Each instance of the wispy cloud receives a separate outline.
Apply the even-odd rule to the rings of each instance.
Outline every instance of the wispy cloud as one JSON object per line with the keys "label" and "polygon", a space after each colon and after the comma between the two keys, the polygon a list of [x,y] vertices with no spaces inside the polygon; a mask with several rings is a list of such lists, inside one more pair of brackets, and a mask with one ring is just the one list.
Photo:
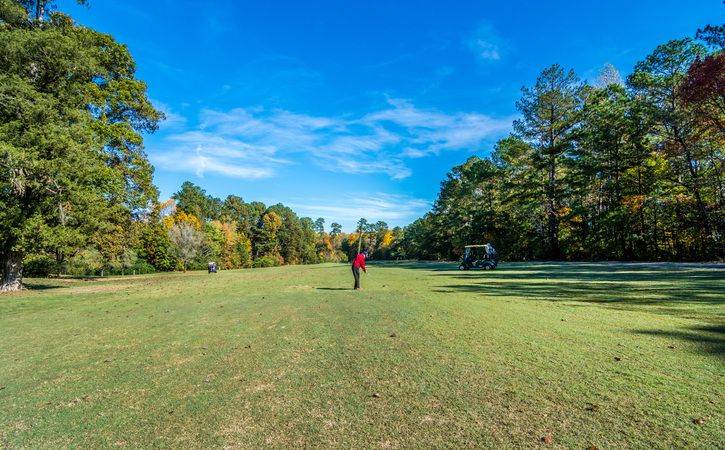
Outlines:
{"label": "wispy cloud", "polygon": [[[322,217],[328,218],[328,225],[334,222],[340,222],[347,230],[353,230],[357,221],[362,217],[370,218],[381,217],[394,222],[411,220],[409,218],[420,217],[431,208],[431,202],[406,196],[375,193],[362,195],[358,193],[353,196],[352,194],[341,196],[335,199],[319,199],[309,198],[293,200],[285,205],[290,207],[297,212],[299,216],[305,216],[313,218]],[[349,208],[354,203],[357,208]]]}
{"label": "wispy cloud", "polygon": [[165,129],[171,129],[186,125],[187,121],[185,117],[175,111],[167,104],[150,98],[151,103],[153,104],[156,109],[164,113],[166,120],[162,121],[159,126]]}
{"label": "wispy cloud", "polygon": [[500,56],[498,52],[498,46],[492,43],[484,41],[479,39],[475,44],[477,48],[479,54],[483,59],[488,60],[499,60]]}
{"label": "wispy cloud", "polygon": [[490,24],[486,22],[481,22],[469,42],[469,46],[479,58],[482,62],[489,62],[501,60],[501,49],[504,45],[504,41]]}
{"label": "wispy cloud", "polygon": [[150,156],[153,163],[169,170],[195,173],[200,176],[211,173],[240,178],[273,177],[281,165],[298,164],[314,164],[325,170],[340,173],[382,173],[393,179],[402,179],[413,175],[405,161],[445,151],[476,150],[509,132],[512,118],[496,118],[476,113],[447,113],[433,109],[416,108],[410,101],[401,99],[388,99],[388,107],[359,117],[317,117],[279,109],[241,108],[228,111],[202,110],[199,129],[167,135],[163,145]]}

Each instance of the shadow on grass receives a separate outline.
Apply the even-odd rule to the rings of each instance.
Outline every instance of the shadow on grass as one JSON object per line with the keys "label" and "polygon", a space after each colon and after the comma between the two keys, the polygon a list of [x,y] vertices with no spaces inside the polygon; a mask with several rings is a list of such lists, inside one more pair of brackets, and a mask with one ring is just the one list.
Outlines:
{"label": "shadow on grass", "polygon": [[407,269],[424,271],[441,282],[432,290],[441,294],[464,293],[482,301],[498,301],[504,298],[513,298],[525,301],[565,302],[569,305],[577,307],[595,306],[660,314],[676,317],[699,320],[710,324],[671,331],[645,330],[634,330],[633,333],[669,336],[674,340],[689,341],[701,347],[701,351],[725,357],[725,328],[722,324],[725,317],[725,273],[721,268],[668,265],[623,264],[517,263],[502,263],[497,270],[489,271],[459,271],[456,263],[441,264],[421,263],[408,263],[399,266]]}
{"label": "shadow on grass", "polygon": [[32,291],[39,291],[63,288],[67,286],[46,282],[40,281],[27,281],[23,283],[25,288]]}
{"label": "shadow on grass", "polygon": [[721,270],[671,266],[664,267],[621,264],[602,265],[542,264],[513,263],[503,264],[493,271],[459,271],[449,263],[448,267],[443,266],[412,264],[400,267],[431,271],[443,279],[457,282],[441,284],[438,288],[441,292],[456,291],[500,297],[519,297],[536,300],[586,302],[590,303],[679,306],[688,304],[709,305],[725,305],[725,273]]}
{"label": "shadow on grass", "polygon": [[398,264],[400,268],[428,272],[429,276],[438,277],[441,283],[432,288],[434,292],[479,295],[492,300],[505,297],[511,297],[534,301],[564,301],[582,306],[594,304],[625,309],[635,309],[646,308],[652,312],[684,317],[710,318],[714,315],[721,317],[725,316],[725,310],[711,308],[725,306],[725,272],[722,268],[614,263],[501,263],[496,270],[489,271],[477,270],[459,271],[457,263],[430,263],[407,262]]}
{"label": "shadow on grass", "polygon": [[690,342],[698,346],[701,351],[707,353],[722,357],[725,357],[725,326],[716,326],[693,327],[685,330],[677,331],[643,330],[633,330],[632,333],[654,336],[663,337],[677,341],[681,341]]}

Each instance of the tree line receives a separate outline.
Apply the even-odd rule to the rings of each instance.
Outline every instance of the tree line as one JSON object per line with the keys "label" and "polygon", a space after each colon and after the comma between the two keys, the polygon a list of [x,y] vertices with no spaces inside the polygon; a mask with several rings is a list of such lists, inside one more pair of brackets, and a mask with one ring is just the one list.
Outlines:
{"label": "tree line", "polygon": [[141,274],[179,270],[206,270],[211,261],[222,270],[279,266],[287,264],[314,264],[326,262],[346,262],[353,259],[358,252],[366,250],[376,259],[389,259],[396,256],[394,249],[395,236],[403,236],[400,226],[390,230],[386,223],[381,221],[370,224],[362,217],[353,233],[343,233],[340,223],[332,223],[328,232],[323,218],[298,217],[294,211],[280,203],[269,206],[257,201],[247,203],[239,196],[229,195],[223,201],[206,193],[204,189],[187,181],[167,202],[151,202],[149,208],[127,221],[123,229],[113,234],[98,233],[82,245],[59,253],[50,246],[25,256],[25,271],[28,276],[77,275]]}
{"label": "tree line", "polygon": [[516,106],[522,117],[513,123],[513,134],[497,142],[489,158],[472,157],[448,173],[431,211],[406,228],[401,245],[407,258],[458,259],[464,245],[491,242],[508,260],[558,259],[581,260],[721,260],[725,257],[725,151],[725,31],[723,27],[710,26],[698,31],[695,39],[673,40],[660,46],[637,65],[625,81],[611,65],[605,66],[593,86],[581,81],[574,72],[555,64],[543,71],[532,86],[522,87],[522,95]]}
{"label": "tree line", "polygon": [[170,270],[189,267],[197,269],[206,268],[207,262],[214,261],[222,269],[278,266],[284,264],[312,264],[324,262],[342,262],[350,260],[360,251],[365,250],[380,259],[390,258],[396,234],[402,236],[402,228],[390,230],[385,222],[370,224],[362,217],[355,232],[343,233],[340,223],[332,223],[328,232],[323,218],[298,217],[291,209],[281,204],[266,206],[260,202],[245,202],[240,196],[228,195],[224,200],[208,195],[204,189],[186,181],[168,202],[154,205],[150,214],[139,224],[142,229],[137,239],[138,256],[158,270]]}

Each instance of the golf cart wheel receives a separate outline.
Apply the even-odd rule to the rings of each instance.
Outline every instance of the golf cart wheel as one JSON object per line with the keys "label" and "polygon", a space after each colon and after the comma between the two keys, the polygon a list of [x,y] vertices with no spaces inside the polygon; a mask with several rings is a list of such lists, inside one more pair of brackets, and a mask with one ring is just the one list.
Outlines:
{"label": "golf cart wheel", "polygon": [[461,270],[462,271],[467,269],[467,268],[464,264],[460,264],[459,266],[459,270]]}
{"label": "golf cart wheel", "polygon": [[487,264],[485,266],[484,264],[484,269],[487,270],[492,270],[494,266]]}

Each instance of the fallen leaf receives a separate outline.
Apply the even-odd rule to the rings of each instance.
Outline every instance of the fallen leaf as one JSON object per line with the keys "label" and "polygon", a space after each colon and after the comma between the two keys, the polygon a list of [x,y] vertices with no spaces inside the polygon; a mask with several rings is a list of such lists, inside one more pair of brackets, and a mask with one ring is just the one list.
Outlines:
{"label": "fallen leaf", "polygon": [[703,424],[704,422],[704,420],[702,419],[695,419],[694,418],[693,423],[698,424]]}
{"label": "fallen leaf", "polygon": [[210,380],[209,379],[205,379],[204,382],[210,382]]}
{"label": "fallen leaf", "polygon": [[373,393],[371,396],[371,397],[378,398],[380,397],[380,394],[376,393]]}
{"label": "fallen leaf", "polygon": [[540,439],[545,443],[550,443],[552,442],[552,438],[549,436],[545,436]]}
{"label": "fallen leaf", "polygon": [[398,336],[394,333],[389,336],[392,338],[396,337]]}
{"label": "fallen leaf", "polygon": [[677,349],[677,346],[673,345],[669,345],[671,346],[668,346],[668,348],[673,349]]}
{"label": "fallen leaf", "polygon": [[598,407],[596,406],[590,406],[586,408],[586,410],[596,412],[598,409]]}
{"label": "fallen leaf", "polygon": [[112,360],[110,359],[108,359],[103,362],[109,363],[107,362],[112,362]]}
{"label": "fallen leaf", "polygon": [[621,361],[623,359],[619,357],[617,357],[613,358],[617,361]]}

